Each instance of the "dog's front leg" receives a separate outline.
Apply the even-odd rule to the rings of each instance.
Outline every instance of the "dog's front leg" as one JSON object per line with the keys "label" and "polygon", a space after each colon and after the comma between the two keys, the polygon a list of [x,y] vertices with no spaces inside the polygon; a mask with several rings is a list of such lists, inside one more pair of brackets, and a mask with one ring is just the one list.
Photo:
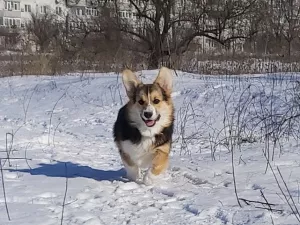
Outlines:
{"label": "dog's front leg", "polygon": [[149,185],[153,184],[155,180],[161,173],[165,171],[168,166],[168,162],[170,146],[170,143],[165,143],[165,144],[155,149],[154,156],[152,161],[152,165],[150,169],[147,172],[143,180],[144,184]]}
{"label": "dog's front leg", "polygon": [[127,178],[132,181],[137,181],[140,177],[140,168],[131,160],[130,156],[121,150],[119,150],[124,167],[125,167]]}
{"label": "dog's front leg", "polygon": [[130,180],[135,182],[139,180],[140,176],[140,168],[139,170],[138,166],[134,165],[129,166],[129,164],[128,166],[125,162],[123,163],[127,174],[127,178]]}

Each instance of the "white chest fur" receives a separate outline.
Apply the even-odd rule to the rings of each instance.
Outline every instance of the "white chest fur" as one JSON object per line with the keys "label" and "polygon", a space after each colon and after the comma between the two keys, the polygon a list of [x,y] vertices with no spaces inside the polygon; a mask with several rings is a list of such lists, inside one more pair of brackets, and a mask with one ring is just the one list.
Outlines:
{"label": "white chest fur", "polygon": [[140,143],[138,144],[133,144],[130,140],[122,141],[121,144],[122,149],[138,167],[144,168],[148,168],[150,165],[153,158],[153,151],[152,146],[156,138],[152,137],[143,137]]}

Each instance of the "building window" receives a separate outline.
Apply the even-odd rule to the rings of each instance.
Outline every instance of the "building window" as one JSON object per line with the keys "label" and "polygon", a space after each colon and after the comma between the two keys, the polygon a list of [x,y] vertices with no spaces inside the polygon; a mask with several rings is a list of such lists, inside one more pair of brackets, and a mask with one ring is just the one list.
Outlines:
{"label": "building window", "polygon": [[5,1],[5,9],[8,10],[12,10],[12,5],[10,1]]}
{"label": "building window", "polygon": [[74,30],[74,23],[72,21],[69,25],[69,28],[71,31]]}
{"label": "building window", "polygon": [[92,9],[91,8],[87,8],[86,10],[86,14],[90,16],[92,15]]}
{"label": "building window", "polygon": [[45,14],[47,13],[47,7],[45,6],[41,6],[40,9],[40,13]]}
{"label": "building window", "polygon": [[20,11],[20,2],[7,1],[3,2],[5,3],[4,6],[5,6],[5,10],[9,10]]}
{"label": "building window", "polygon": [[120,11],[119,14],[120,18],[132,18],[137,15],[129,11]]}
{"label": "building window", "polygon": [[57,15],[61,15],[62,13],[62,8],[60,7],[56,7],[56,13]]}
{"label": "building window", "polygon": [[205,40],[207,41],[208,45],[210,48],[214,48],[215,46],[215,44],[213,40],[209,39]]}
{"label": "building window", "polygon": [[21,25],[21,21],[20,19],[10,18],[4,18],[4,23],[3,25],[11,27],[15,26],[16,27],[20,27]]}
{"label": "building window", "polygon": [[26,5],[25,3],[25,12],[31,12],[31,5]]}
{"label": "building window", "polygon": [[86,15],[85,14],[85,10],[84,10],[80,8],[76,8],[75,14],[78,16]]}
{"label": "building window", "polygon": [[18,2],[13,2],[13,9],[17,11],[20,10],[20,3]]}
{"label": "building window", "polygon": [[86,9],[86,15],[91,16],[98,16],[99,14],[98,10],[97,9],[87,8]]}
{"label": "building window", "polygon": [[83,29],[85,28],[85,23],[84,22],[80,22],[79,25],[80,28]]}

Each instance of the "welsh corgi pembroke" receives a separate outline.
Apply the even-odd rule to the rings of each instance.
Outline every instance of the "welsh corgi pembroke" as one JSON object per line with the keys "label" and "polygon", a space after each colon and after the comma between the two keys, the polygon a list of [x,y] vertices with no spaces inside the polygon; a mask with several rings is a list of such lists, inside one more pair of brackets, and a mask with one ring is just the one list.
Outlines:
{"label": "welsh corgi pembroke", "polygon": [[[152,185],[163,172],[167,169],[172,140],[174,117],[174,109],[171,96],[172,90],[172,71],[166,67],[162,67],[159,72],[155,80],[152,84],[143,84],[132,71],[127,69],[123,71],[122,76],[123,83],[129,100],[119,111],[113,130],[114,140],[119,152],[127,174],[128,179],[135,182],[141,182],[147,185]],[[144,175],[141,171],[146,170]]]}

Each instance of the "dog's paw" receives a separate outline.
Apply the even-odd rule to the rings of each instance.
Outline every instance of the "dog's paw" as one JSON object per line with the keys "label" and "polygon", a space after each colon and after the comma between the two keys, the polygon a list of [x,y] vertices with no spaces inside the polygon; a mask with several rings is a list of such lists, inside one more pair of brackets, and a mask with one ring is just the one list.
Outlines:
{"label": "dog's paw", "polygon": [[140,171],[138,168],[132,167],[131,168],[127,167],[126,169],[127,173],[127,178],[131,181],[135,182],[139,180],[141,176]]}
{"label": "dog's paw", "polygon": [[158,176],[154,175],[149,169],[145,175],[143,179],[143,183],[148,186],[152,185],[154,184],[157,177]]}

